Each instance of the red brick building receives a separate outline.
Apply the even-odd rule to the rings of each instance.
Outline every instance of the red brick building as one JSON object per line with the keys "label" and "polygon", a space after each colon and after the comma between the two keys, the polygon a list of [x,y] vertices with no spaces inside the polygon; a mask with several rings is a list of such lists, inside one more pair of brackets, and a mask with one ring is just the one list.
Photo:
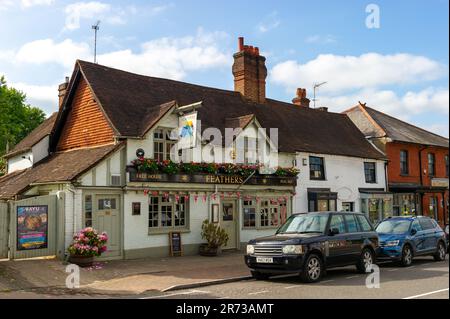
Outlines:
{"label": "red brick building", "polygon": [[449,194],[448,187],[449,165],[449,139],[432,133],[368,107],[364,103],[344,111],[372,143],[386,154],[389,160],[387,169],[388,179],[388,190],[394,193],[394,215],[408,214],[427,215],[436,219],[442,225],[447,224],[449,216]]}

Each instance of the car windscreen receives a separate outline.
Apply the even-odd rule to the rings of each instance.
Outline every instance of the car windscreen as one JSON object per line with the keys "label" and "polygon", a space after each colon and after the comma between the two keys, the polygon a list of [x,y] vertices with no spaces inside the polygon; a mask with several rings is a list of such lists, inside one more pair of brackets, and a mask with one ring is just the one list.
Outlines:
{"label": "car windscreen", "polygon": [[402,234],[406,233],[409,229],[411,222],[410,220],[384,220],[386,221],[382,221],[377,227],[376,230],[378,233],[393,234]]}
{"label": "car windscreen", "polygon": [[324,233],[325,229],[328,219],[328,214],[302,214],[300,215],[294,215],[289,218],[285,223],[285,224],[281,226],[277,233]]}

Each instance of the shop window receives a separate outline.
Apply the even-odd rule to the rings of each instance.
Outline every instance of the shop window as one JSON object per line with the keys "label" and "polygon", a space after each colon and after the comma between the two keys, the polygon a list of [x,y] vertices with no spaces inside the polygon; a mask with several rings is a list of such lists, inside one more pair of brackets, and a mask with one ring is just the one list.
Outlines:
{"label": "shop window", "polygon": [[85,196],[84,215],[84,221],[85,227],[92,227],[92,195],[87,195]]}
{"label": "shop window", "polygon": [[243,203],[243,226],[246,227],[256,227],[256,202],[252,200],[244,200]]}
{"label": "shop window", "polygon": [[366,162],[364,163],[364,167],[365,179],[366,183],[376,183],[376,163],[372,162]]}
{"label": "shop window", "polygon": [[141,215],[141,203],[139,202],[133,202],[132,205],[132,215],[135,216],[137,215]]}
{"label": "shop window", "polygon": [[318,191],[320,192],[312,191],[308,191],[308,195],[309,209],[310,212],[323,211],[336,211],[337,203],[337,193],[333,193],[328,191]]}
{"label": "shop window", "polygon": [[310,171],[310,179],[313,180],[325,180],[325,176],[324,159],[323,157],[317,157],[311,156],[309,157]]}
{"label": "shop window", "polygon": [[428,153],[428,175],[431,176],[435,176],[435,154],[431,153]]}
{"label": "shop window", "polygon": [[281,225],[281,208],[287,204],[283,203],[281,204],[276,201],[270,200],[262,200],[260,206],[260,227],[277,227]]}
{"label": "shop window", "polygon": [[435,219],[436,220],[438,220],[438,199],[435,197],[430,197],[429,202],[429,216]]}
{"label": "shop window", "polygon": [[379,222],[380,221],[379,214],[379,200],[377,199],[369,199],[368,212],[369,218],[371,222],[375,224]]}
{"label": "shop window", "polygon": [[408,156],[408,152],[409,151],[403,150],[401,151],[400,152],[400,171],[401,175],[408,175],[409,173]]}
{"label": "shop window", "polygon": [[158,129],[154,131],[153,139],[154,137],[154,159],[160,161],[166,160],[170,160],[172,155],[174,155],[173,151],[176,141],[170,138],[170,129]]}
{"label": "shop window", "polygon": [[152,229],[160,228],[161,229],[166,229],[186,227],[187,213],[187,202],[182,195],[177,202],[174,196],[164,197],[166,196],[151,196],[149,199],[149,228]]}

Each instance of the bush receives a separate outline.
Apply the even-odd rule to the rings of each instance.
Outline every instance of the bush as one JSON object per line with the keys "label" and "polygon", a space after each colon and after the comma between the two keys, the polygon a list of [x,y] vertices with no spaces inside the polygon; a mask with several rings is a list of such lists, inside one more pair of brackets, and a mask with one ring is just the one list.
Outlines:
{"label": "bush", "polygon": [[203,220],[202,228],[201,237],[207,241],[208,248],[218,248],[227,244],[229,237],[225,230],[219,226],[213,223],[211,223],[207,220]]}
{"label": "bush", "polygon": [[94,229],[91,227],[87,227],[79,232],[73,237],[73,241],[68,249],[69,253],[73,256],[81,256],[88,257],[99,256],[107,250],[106,244],[108,240],[108,235],[104,232],[100,234]]}

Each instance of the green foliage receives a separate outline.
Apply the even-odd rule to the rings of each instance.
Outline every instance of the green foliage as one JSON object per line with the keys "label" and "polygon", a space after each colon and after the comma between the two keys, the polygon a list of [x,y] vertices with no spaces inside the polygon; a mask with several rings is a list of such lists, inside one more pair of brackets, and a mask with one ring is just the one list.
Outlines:
{"label": "green foliage", "polygon": [[[7,150],[7,144],[11,150],[11,148],[30,133],[34,129],[44,121],[45,117],[45,113],[40,109],[26,104],[26,95],[22,92],[7,86],[6,82],[3,76],[0,79],[0,157],[4,155]],[[1,174],[1,168],[5,165],[0,163],[0,176]]]}
{"label": "green foliage", "polygon": [[225,230],[216,224],[215,223],[211,223],[207,220],[204,220],[202,224],[202,228],[201,237],[206,240],[209,248],[218,248],[227,244],[229,237]]}

